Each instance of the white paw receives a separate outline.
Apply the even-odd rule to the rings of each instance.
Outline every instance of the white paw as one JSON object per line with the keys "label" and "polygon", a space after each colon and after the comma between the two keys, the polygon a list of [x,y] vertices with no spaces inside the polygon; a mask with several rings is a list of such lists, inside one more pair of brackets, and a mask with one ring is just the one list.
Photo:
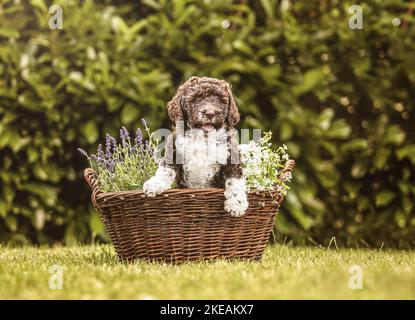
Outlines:
{"label": "white paw", "polygon": [[174,182],[176,173],[173,169],[162,166],[159,167],[155,175],[143,184],[143,191],[147,197],[154,197],[171,188],[172,183]]}
{"label": "white paw", "polygon": [[232,195],[228,198],[225,201],[224,207],[227,212],[231,214],[231,216],[238,217],[243,216],[245,213],[248,207],[248,202],[246,193],[239,193],[241,194]]}
{"label": "white paw", "polygon": [[162,189],[160,184],[158,180],[153,177],[144,183],[143,187],[143,191],[147,197],[154,197],[159,194],[161,194],[164,190]]}

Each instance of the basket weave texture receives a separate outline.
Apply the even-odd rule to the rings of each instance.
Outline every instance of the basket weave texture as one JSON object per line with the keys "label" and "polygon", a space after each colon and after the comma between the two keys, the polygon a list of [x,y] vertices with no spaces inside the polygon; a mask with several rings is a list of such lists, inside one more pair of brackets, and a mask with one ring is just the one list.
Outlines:
{"label": "basket weave texture", "polygon": [[[257,260],[261,259],[275,221],[276,214],[283,198],[280,194],[267,192],[255,193],[248,193],[249,208],[243,217],[233,217],[228,213],[224,211],[224,190],[219,188],[193,189],[171,189],[153,198],[147,198],[141,190],[120,192],[100,192],[96,172],[89,168],[84,171],[85,178],[92,190],[92,201],[94,206],[99,212],[120,259],[127,262],[139,259],[171,263],[177,263],[188,261],[218,259],[240,259]],[[291,171],[294,166],[294,161],[289,159],[283,172]]]}

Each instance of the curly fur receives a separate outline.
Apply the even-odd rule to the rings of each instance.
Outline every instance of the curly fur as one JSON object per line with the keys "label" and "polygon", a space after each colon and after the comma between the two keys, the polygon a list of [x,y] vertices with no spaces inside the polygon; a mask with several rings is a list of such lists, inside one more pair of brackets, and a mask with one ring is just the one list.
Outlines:
{"label": "curly fur", "polygon": [[161,162],[156,175],[146,182],[143,189],[147,196],[155,196],[170,188],[175,179],[179,188],[203,188],[216,187],[225,188],[225,199],[224,209],[234,216],[242,216],[248,207],[245,183],[242,173],[238,148],[238,136],[234,126],[240,121],[240,115],[231,91],[231,87],[226,81],[204,77],[193,77],[180,86],[172,100],[168,102],[167,108],[170,119],[176,124],[176,131],[166,140],[166,155]]}
{"label": "curly fur", "polygon": [[228,127],[232,128],[240,121],[240,115],[231,91],[231,87],[226,81],[205,77],[200,78],[196,77],[191,77],[190,79],[180,86],[172,100],[168,102],[167,107],[169,118],[175,123],[180,120],[185,121],[182,106],[186,99],[186,96],[193,90],[193,92],[197,88],[201,95],[215,94],[218,95],[227,95],[229,99],[229,106],[227,120]]}

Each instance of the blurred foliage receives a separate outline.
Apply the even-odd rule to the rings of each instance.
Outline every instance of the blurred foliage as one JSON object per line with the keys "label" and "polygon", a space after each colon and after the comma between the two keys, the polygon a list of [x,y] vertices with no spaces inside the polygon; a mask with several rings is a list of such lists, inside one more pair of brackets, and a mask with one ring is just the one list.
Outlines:
{"label": "blurred foliage", "polygon": [[[76,151],[76,147],[90,145],[92,150],[107,131],[114,135],[122,124],[133,130],[142,116],[148,119],[152,129],[168,125],[165,106],[179,84],[193,75],[206,75],[225,79],[231,83],[243,118],[240,127],[271,129],[278,144],[286,143],[293,158],[297,160],[293,186],[277,220],[278,234],[299,243],[326,244],[335,236],[338,245],[378,247],[382,246],[409,247],[415,244],[414,196],[415,192],[415,132],[414,128],[415,78],[415,20],[412,14],[415,3],[401,0],[367,1],[297,1],[283,0],[239,1],[145,0],[141,1],[37,0],[26,1],[0,0],[0,240],[11,243],[34,242],[42,243],[88,241],[104,237],[104,229],[89,202],[89,191],[82,177],[82,169],[86,164]],[[49,30],[49,6],[53,3],[63,5],[63,30]],[[347,26],[351,15],[348,10],[352,4],[361,4],[363,11],[364,30],[352,30]],[[390,22],[398,16],[402,23],[396,27]]]}

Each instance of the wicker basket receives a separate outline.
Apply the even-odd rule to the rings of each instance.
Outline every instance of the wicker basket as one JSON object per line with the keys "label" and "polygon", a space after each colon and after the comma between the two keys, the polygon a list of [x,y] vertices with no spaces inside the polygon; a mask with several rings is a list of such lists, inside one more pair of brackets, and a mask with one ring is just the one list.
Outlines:
{"label": "wicker basket", "polygon": [[[199,189],[173,189],[153,198],[147,198],[142,191],[110,192],[106,193],[100,192],[95,173],[92,169],[85,169],[85,178],[92,190],[92,201],[95,207],[99,212],[120,259],[124,261],[133,261],[137,259],[141,259],[174,263],[204,259],[214,259],[218,258],[260,260],[269,238],[282,197],[275,193],[266,192],[258,194],[250,193],[248,197],[249,207],[244,217],[233,217],[224,210],[224,190],[219,188]],[[291,171],[295,161],[289,160],[283,172]]]}

